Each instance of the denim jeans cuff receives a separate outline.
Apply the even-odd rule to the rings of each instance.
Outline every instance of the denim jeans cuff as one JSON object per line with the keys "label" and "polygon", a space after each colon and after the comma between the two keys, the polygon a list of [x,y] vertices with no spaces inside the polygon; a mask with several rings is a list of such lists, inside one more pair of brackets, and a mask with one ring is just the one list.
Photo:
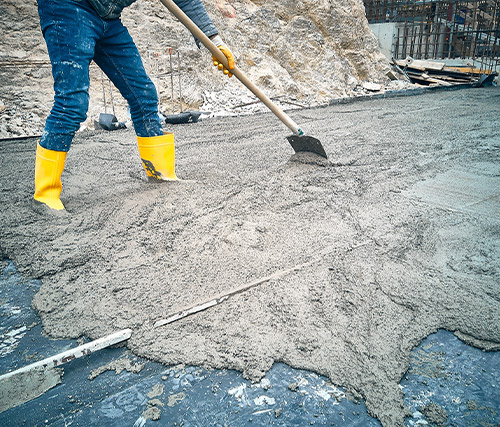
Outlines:
{"label": "denim jeans cuff", "polygon": [[164,134],[163,128],[159,117],[156,112],[154,119],[140,120],[134,122],[134,126],[137,136],[144,137],[149,137],[160,136]]}
{"label": "denim jeans cuff", "polygon": [[74,135],[72,134],[60,134],[43,131],[40,141],[40,144],[43,148],[51,150],[56,151],[68,152],[70,148]]}

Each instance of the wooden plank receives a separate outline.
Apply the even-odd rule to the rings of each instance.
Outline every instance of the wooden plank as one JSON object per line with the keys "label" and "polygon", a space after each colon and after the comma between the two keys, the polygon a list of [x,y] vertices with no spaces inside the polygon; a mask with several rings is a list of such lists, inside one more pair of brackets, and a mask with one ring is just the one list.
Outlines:
{"label": "wooden plank", "polygon": [[452,84],[446,81],[432,77],[429,75],[425,73],[422,74],[418,76],[418,78],[429,82],[434,83],[445,86],[449,86],[452,85]]}
{"label": "wooden plank", "polygon": [[[233,296],[244,292],[265,283],[278,280],[287,275],[299,271],[316,263],[322,260],[323,257],[329,255],[336,249],[332,247],[327,249],[312,259],[303,263],[283,270],[279,270],[267,276],[258,279],[249,283],[241,285],[227,292],[218,295],[211,298],[191,305],[173,313],[169,314],[166,318],[157,320],[152,327],[159,327],[164,326],[189,316],[203,311],[211,307],[218,305]],[[347,253],[374,242],[372,240],[368,240],[348,248],[344,251]]]}
{"label": "wooden plank", "polygon": [[427,70],[433,70],[440,71],[445,67],[445,63],[441,62],[437,62],[426,60],[415,60],[408,66],[410,67],[419,68],[423,68]]}
{"label": "wooden plank", "polygon": [[424,67],[422,67],[412,64],[407,67],[407,70],[416,70],[424,72],[429,70]]}
{"label": "wooden plank", "polygon": [[444,86],[451,86],[454,84],[460,84],[469,83],[469,80],[456,80],[451,78],[445,79],[435,77],[425,73],[419,74],[421,73],[416,73],[408,72],[408,76],[409,76],[413,83],[427,83],[428,85],[432,85],[436,84]]}
{"label": "wooden plank", "polygon": [[[471,80],[471,79],[470,76],[464,75],[463,77],[459,77],[444,75],[435,75],[437,76],[432,76],[434,77],[442,80],[460,83],[469,83]],[[476,80],[477,79],[472,79],[472,80]]]}
{"label": "wooden plank", "polygon": [[438,84],[444,86],[450,86],[453,84],[449,82],[439,79],[433,78],[428,76],[426,79],[427,81]]}
{"label": "wooden plank", "polygon": [[16,370],[12,371],[0,376],[0,381],[21,373],[27,372],[39,368],[48,368],[57,367],[74,359],[89,355],[94,352],[126,340],[130,338],[132,331],[131,329],[125,329],[115,333],[79,346],[56,355],[39,361]]}
{"label": "wooden plank", "polygon": [[413,68],[422,71],[428,70],[437,71],[441,71],[445,67],[445,63],[426,60],[413,60],[410,64],[405,60],[396,60],[397,65],[401,67],[405,67],[408,69]]}
{"label": "wooden plank", "polygon": [[407,70],[411,69],[415,69],[421,71],[426,71],[425,67],[415,66],[414,63],[413,63],[409,65],[408,64],[405,60],[397,60],[396,62],[398,66],[402,67],[404,69],[406,68]]}
{"label": "wooden plank", "polygon": [[457,67],[447,66],[441,71],[446,71],[458,73],[469,74],[475,74],[479,75],[481,74],[485,74],[489,75],[493,73],[492,70],[481,70],[477,68],[473,67],[463,66],[465,67],[455,66]]}

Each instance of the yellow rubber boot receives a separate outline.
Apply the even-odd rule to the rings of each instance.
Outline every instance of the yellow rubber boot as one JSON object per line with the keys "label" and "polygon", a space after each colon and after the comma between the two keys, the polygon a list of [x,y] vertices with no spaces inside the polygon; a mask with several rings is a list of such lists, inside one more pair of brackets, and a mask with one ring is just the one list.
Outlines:
{"label": "yellow rubber boot", "polygon": [[137,137],[139,152],[142,162],[148,176],[153,179],[168,181],[173,181],[178,179],[175,173],[175,154],[174,133],[165,133],[164,135],[151,137]]}
{"label": "yellow rubber boot", "polygon": [[56,151],[43,148],[38,143],[36,153],[35,176],[35,189],[34,198],[37,202],[45,204],[51,209],[60,211],[65,209],[63,204],[59,198],[62,190],[61,176],[63,171],[67,154],[66,152]]}

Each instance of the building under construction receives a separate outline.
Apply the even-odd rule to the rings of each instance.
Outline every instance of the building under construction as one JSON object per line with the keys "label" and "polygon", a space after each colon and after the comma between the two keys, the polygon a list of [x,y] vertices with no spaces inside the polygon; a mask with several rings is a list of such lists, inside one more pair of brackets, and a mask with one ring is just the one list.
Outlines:
{"label": "building under construction", "polygon": [[461,1],[439,0],[364,0],[368,20],[381,45],[384,54],[390,58],[403,59],[410,57],[417,59],[462,59],[469,61],[482,70],[496,70],[500,63],[500,0],[477,0]]}

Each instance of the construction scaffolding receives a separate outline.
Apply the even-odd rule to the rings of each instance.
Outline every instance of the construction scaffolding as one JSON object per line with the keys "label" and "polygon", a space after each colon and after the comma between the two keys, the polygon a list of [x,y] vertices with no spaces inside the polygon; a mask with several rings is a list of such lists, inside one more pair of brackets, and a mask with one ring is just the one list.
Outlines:
{"label": "construction scaffolding", "polygon": [[373,30],[385,33],[385,38],[389,46],[387,50],[394,59],[402,59],[409,57],[416,59],[454,59],[459,58],[468,60],[482,70],[489,71],[497,70],[500,63],[500,0],[471,0],[467,1],[433,0],[364,0],[367,18]]}

